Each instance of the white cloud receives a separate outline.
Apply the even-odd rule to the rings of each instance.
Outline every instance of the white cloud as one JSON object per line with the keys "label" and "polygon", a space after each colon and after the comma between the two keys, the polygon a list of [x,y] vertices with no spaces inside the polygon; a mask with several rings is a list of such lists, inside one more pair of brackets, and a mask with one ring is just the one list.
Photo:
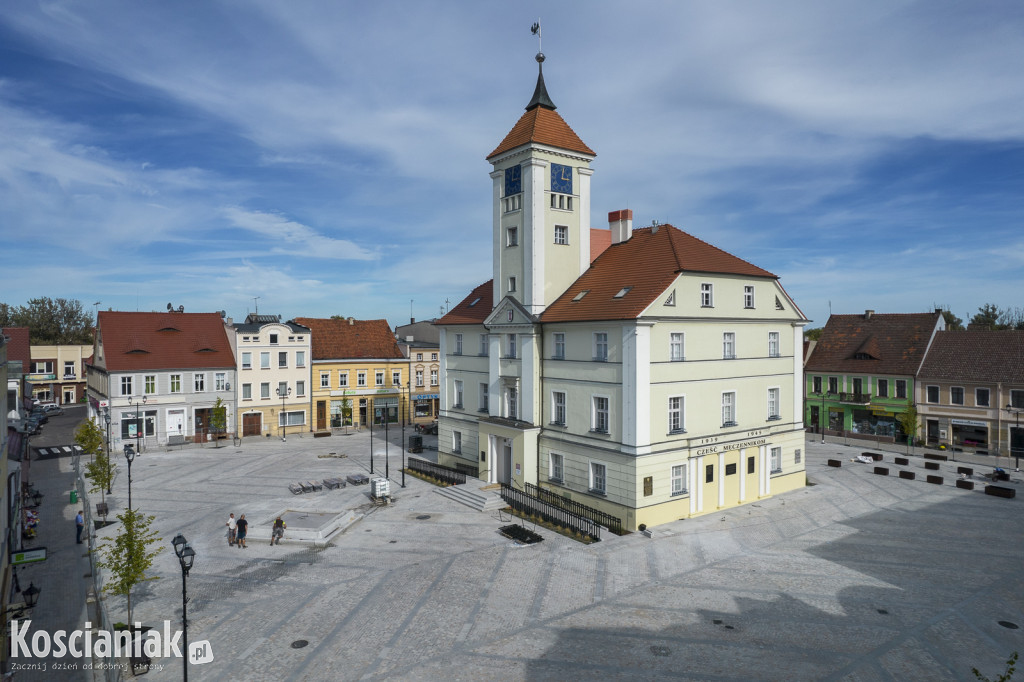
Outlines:
{"label": "white cloud", "polygon": [[268,237],[274,245],[270,248],[270,253],[311,258],[327,258],[343,260],[372,260],[376,258],[375,254],[347,240],[330,238],[319,234],[310,227],[288,219],[278,214],[255,211],[246,211],[236,207],[228,207],[222,210],[225,218],[236,226]]}

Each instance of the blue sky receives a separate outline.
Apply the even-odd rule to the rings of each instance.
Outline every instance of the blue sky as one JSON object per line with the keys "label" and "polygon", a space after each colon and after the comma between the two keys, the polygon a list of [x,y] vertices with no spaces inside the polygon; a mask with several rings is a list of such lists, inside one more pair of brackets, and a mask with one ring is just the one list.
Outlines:
{"label": "blue sky", "polygon": [[817,327],[830,312],[922,312],[939,304],[966,318],[986,301],[1005,307],[1024,305],[1024,28],[1024,5],[1018,2],[781,1],[770,2],[355,2],[350,1],[6,2],[0,20],[0,216],[3,250],[0,301],[17,305],[37,296],[78,298],[89,309],[164,310],[167,303],[241,318],[254,308],[285,316],[387,317],[392,325],[435,316],[490,276],[490,167],[484,158],[513,126],[534,91],[537,44],[528,27],[541,18],[546,82],[559,112],[597,154],[592,185],[594,227],[604,227],[606,212],[631,207],[636,225],[670,223],[775,273]]}

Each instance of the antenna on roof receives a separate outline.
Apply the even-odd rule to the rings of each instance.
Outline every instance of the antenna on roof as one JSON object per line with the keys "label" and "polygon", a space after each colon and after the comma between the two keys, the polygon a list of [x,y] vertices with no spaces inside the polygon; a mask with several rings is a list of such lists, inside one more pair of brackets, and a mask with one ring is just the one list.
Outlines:
{"label": "antenna on roof", "polygon": [[255,314],[259,315],[258,314],[258,301],[260,297],[258,295],[257,297],[253,297],[255,309]]}

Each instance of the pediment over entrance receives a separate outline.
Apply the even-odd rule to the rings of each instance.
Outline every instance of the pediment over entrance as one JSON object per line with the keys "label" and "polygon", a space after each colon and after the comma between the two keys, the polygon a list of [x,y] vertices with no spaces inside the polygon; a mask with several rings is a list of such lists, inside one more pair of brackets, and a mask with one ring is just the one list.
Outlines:
{"label": "pediment over entrance", "polygon": [[501,300],[488,317],[484,321],[484,325],[490,330],[496,330],[529,327],[539,324],[537,317],[531,314],[516,300],[510,297],[506,297]]}

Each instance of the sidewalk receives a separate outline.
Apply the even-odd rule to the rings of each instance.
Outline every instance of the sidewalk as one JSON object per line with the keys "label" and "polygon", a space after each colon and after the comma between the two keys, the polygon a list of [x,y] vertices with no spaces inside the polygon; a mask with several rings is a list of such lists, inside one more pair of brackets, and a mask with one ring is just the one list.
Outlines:
{"label": "sidewalk", "polygon": [[[978,455],[971,453],[917,446],[909,447],[905,444],[886,443],[877,441],[857,438],[831,436],[825,435],[824,443],[833,445],[846,446],[857,452],[868,451],[889,452],[903,456],[922,458],[926,454],[945,455],[950,462],[959,462],[976,466],[985,466],[993,468],[1000,467],[1008,471],[1014,471],[1016,460],[1012,457],[1001,455]],[[806,442],[819,444],[823,442],[820,434],[812,433],[806,433]]]}

